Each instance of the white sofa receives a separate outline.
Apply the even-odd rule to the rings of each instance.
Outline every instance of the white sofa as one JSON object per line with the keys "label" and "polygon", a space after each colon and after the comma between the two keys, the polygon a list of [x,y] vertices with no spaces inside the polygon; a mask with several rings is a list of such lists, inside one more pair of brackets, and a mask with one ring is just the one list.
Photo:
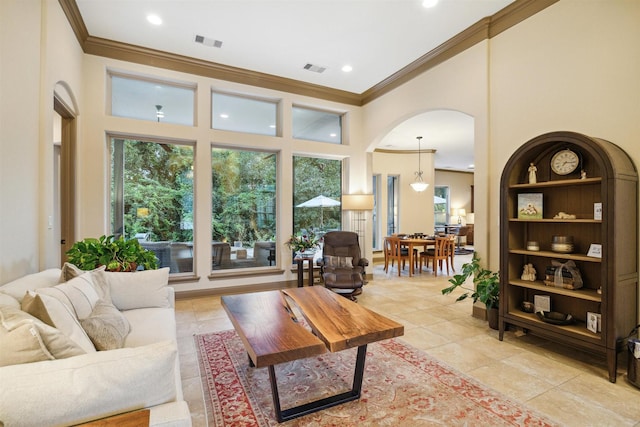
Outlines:
{"label": "white sofa", "polygon": [[82,272],[66,264],[62,269],[51,269],[23,277],[0,287],[0,426],[65,426],[83,423],[145,408],[150,409],[150,426],[191,426],[190,410],[183,399],[178,356],[173,287],[168,286],[168,268],[132,273]]}

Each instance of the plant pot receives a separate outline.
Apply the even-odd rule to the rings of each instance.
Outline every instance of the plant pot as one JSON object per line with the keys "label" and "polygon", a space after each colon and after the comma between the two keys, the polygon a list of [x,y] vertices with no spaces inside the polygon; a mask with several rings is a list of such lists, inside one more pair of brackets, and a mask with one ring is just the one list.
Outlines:
{"label": "plant pot", "polygon": [[497,330],[499,329],[499,314],[498,309],[499,308],[496,307],[492,308],[487,308],[487,315],[489,327],[492,329]]}

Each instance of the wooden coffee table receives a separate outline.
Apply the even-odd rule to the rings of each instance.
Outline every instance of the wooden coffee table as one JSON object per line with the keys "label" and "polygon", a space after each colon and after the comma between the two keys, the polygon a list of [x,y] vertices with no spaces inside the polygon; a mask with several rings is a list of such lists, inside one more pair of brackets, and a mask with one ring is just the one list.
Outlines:
{"label": "wooden coffee table", "polygon": [[[285,421],[360,398],[365,362],[367,344],[378,341],[403,335],[404,331],[403,325],[365,308],[323,287],[315,286],[282,290],[222,296],[222,304],[243,342],[252,366],[268,368],[276,416],[279,422]],[[328,351],[335,352],[358,346],[352,390],[337,395],[324,398],[289,409],[281,410],[274,365],[318,355]],[[301,325],[295,317],[286,297],[290,298],[298,307],[313,333]]]}

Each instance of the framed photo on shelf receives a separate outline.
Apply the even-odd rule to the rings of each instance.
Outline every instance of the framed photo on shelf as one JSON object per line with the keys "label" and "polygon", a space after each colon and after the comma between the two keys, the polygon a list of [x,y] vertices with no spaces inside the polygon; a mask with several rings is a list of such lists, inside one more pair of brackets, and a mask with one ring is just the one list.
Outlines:
{"label": "framed photo on shelf", "polygon": [[543,193],[523,193],[518,195],[518,206],[517,219],[543,219]]}

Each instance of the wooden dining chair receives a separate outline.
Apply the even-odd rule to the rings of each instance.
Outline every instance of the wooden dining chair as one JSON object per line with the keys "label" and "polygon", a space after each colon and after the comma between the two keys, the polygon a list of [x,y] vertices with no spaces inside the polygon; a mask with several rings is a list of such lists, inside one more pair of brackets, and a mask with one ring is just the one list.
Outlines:
{"label": "wooden dining chair", "polygon": [[398,276],[402,275],[401,274],[401,270],[405,268],[407,260],[409,260],[409,254],[407,248],[402,248],[401,241],[400,237],[394,236],[390,236],[385,239],[389,245],[389,260],[391,264],[391,268],[393,268],[395,262],[397,262],[398,268]]}
{"label": "wooden dining chair", "polygon": [[452,250],[452,239],[446,236],[444,237],[437,237],[434,248],[420,253],[420,269],[422,270],[423,265],[429,268],[429,262],[431,261],[434,275],[437,276],[439,268],[441,271],[443,267],[443,262],[446,263],[447,271],[448,276],[450,272],[449,262],[450,258],[450,253]]}

